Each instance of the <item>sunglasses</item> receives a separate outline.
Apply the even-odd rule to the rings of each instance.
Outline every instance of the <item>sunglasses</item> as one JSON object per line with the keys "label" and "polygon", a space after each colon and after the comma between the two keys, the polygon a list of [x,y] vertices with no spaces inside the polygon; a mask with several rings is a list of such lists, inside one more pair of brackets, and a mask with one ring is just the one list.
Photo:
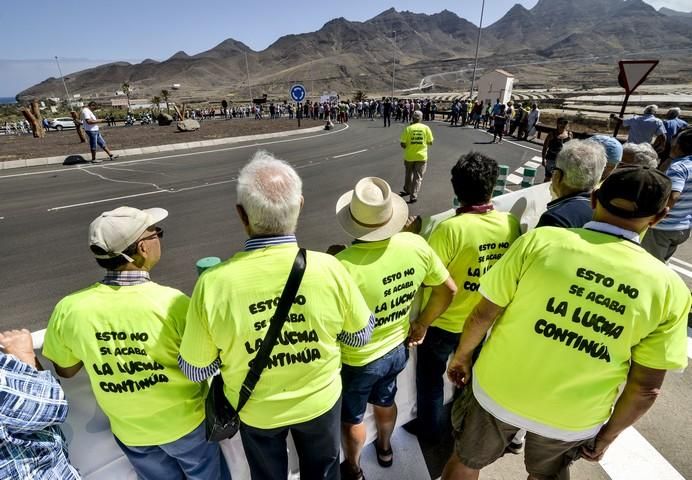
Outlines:
{"label": "sunglasses", "polygon": [[160,239],[164,238],[163,237],[163,229],[159,227],[155,227],[155,232],[149,236],[143,237],[138,240],[138,242],[140,241],[149,240],[157,237]]}

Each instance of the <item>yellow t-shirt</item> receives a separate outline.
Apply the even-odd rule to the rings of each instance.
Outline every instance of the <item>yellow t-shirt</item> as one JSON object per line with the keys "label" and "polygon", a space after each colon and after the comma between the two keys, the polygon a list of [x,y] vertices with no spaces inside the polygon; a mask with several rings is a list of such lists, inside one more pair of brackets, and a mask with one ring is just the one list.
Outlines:
{"label": "yellow t-shirt", "polygon": [[338,258],[354,279],[364,297],[367,304],[375,313],[376,323],[370,343],[358,348],[342,345],[342,363],[354,366],[363,366],[381,357],[402,343],[407,338],[409,330],[409,313],[411,305],[420,285],[436,286],[441,284],[450,276],[439,258],[422,237],[410,233],[398,233],[389,239],[375,242],[356,243],[338,254]]}
{"label": "yellow t-shirt", "polygon": [[[521,233],[519,221],[509,213],[492,210],[485,213],[464,213],[443,221],[430,235],[429,242],[432,248],[439,256],[457,285],[458,291],[449,307],[432,325],[447,331],[455,333],[462,332],[466,319],[481,297],[478,291],[480,277],[497,262]],[[426,291],[425,302],[429,298],[430,292]]]}
{"label": "yellow t-shirt", "polygon": [[428,144],[432,144],[433,140],[433,136],[431,130],[427,125],[417,122],[406,127],[402,132],[400,139],[400,143],[406,144],[404,151],[404,161],[427,161]]}
{"label": "yellow t-shirt", "polygon": [[492,302],[507,309],[497,321],[474,367],[475,380],[489,398],[503,409],[514,415],[560,431],[575,432],[596,428],[608,419],[620,385],[625,382],[631,361],[653,369],[681,369],[687,365],[686,321],[690,306],[690,291],[676,274],[635,243],[607,234],[590,230],[544,227],[528,233],[518,240],[496,266],[481,279],[481,293]]}
{"label": "yellow t-shirt", "polygon": [[67,368],[82,362],[87,373],[97,402],[108,418],[114,435],[126,445],[135,446],[159,445],[174,441],[194,430],[204,419],[204,399],[207,389],[206,385],[189,381],[178,367],[177,356],[184,327],[189,298],[180,291],[151,282],[138,285],[118,287],[96,284],[66,297],[57,304],[49,321],[43,348],[43,355],[61,367]]}
{"label": "yellow t-shirt", "polygon": [[[368,325],[371,312],[354,282],[340,263],[330,255],[308,251],[306,269],[293,306],[277,343],[272,350],[270,360],[249,400],[240,412],[242,422],[257,428],[268,429],[304,422],[315,418],[332,408],[341,394],[340,367],[341,363],[340,346],[336,336],[341,332],[357,332]],[[208,270],[199,278],[192,296],[180,352],[185,361],[196,367],[207,367],[219,356],[226,395],[232,405],[237,405],[241,385],[264,337],[294,261],[298,248],[295,242],[237,253],[228,260]]]}

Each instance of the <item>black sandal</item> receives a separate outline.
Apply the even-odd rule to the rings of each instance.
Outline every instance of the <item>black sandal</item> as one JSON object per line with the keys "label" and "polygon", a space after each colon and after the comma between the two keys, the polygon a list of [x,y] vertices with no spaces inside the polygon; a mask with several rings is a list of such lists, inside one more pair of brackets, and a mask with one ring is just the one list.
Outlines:
{"label": "black sandal", "polygon": [[[378,439],[375,442],[376,455],[378,464],[382,467],[391,467],[393,463],[393,452],[391,448],[385,450],[381,449],[378,445]],[[387,461],[383,459],[384,456],[391,456]]]}

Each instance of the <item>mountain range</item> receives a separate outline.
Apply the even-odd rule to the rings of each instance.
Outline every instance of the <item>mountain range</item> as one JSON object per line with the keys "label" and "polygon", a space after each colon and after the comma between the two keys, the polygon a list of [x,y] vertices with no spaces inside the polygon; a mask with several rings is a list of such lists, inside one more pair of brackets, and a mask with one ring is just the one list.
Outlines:
{"label": "mountain range", "polygon": [[[262,51],[255,51],[239,41],[230,38],[208,50],[192,56],[181,50],[164,61],[146,60],[137,64],[122,62],[111,63],[72,74],[66,80],[70,91],[89,97],[111,98],[124,82],[130,83],[133,98],[149,98],[176,83],[181,86],[174,94],[180,99],[198,99],[225,96],[238,101],[262,94],[285,96],[290,84],[301,80],[310,91],[336,91],[346,95],[358,90],[382,93],[390,92],[394,67],[396,90],[416,88],[425,76],[437,90],[468,89],[478,33],[478,26],[447,10],[431,15],[400,11],[391,8],[364,22],[356,22],[338,18],[328,21],[319,31],[284,36]],[[516,84],[525,87],[562,85],[576,88],[614,84],[616,61],[622,58],[654,58],[662,60],[649,82],[688,82],[692,76],[692,62],[688,61],[692,48],[692,15],[663,8],[658,11],[641,0],[540,0],[531,10],[516,3],[500,20],[482,29],[479,64],[480,69],[504,68],[516,76]],[[60,79],[50,78],[19,93],[18,100],[40,97],[60,96],[63,87]]]}

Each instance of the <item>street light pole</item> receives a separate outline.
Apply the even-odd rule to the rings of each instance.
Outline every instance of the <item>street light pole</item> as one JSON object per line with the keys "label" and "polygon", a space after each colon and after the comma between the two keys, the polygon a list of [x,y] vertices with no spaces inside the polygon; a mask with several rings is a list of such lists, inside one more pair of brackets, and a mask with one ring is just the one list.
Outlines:
{"label": "street light pole", "polygon": [[392,84],[391,95],[392,99],[394,98],[395,82],[396,60],[396,48],[397,44],[396,43],[396,31],[393,31],[393,41],[394,45],[393,58]]}
{"label": "street light pole", "polygon": [[478,61],[479,48],[481,39],[481,35],[482,29],[483,19],[485,0],[482,1],[482,6],[479,26],[478,33],[476,50],[475,55],[475,59],[471,85],[470,90],[469,99],[472,99],[477,67]]}
{"label": "street light pole", "polygon": [[250,97],[250,101],[252,104],[253,97],[252,92],[252,88],[250,82],[249,68],[248,61],[247,52],[245,52],[245,58],[246,68],[247,80],[249,91]]}
{"label": "street light pole", "polygon": [[69,104],[70,98],[70,97],[68,89],[61,70],[60,64],[58,58],[58,56],[54,56],[60,75],[66,94],[66,102],[68,102]]}

